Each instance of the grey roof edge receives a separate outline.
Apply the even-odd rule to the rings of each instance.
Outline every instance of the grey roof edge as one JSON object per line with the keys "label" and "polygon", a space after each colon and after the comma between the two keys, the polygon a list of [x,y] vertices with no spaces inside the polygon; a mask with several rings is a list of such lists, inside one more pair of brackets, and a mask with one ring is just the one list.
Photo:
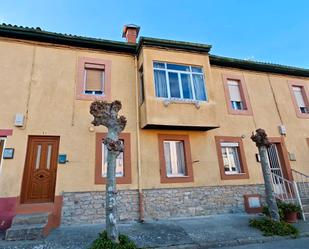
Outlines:
{"label": "grey roof edge", "polygon": [[[40,28],[32,28],[6,24],[0,24],[0,37],[4,37],[18,39],[34,41],[79,47],[126,53],[134,55],[139,54],[143,46],[149,46],[187,51],[201,53],[208,53],[212,45],[162,39],[145,37],[140,37],[138,44],[129,44],[125,42],[116,41],[72,35],[45,31]],[[257,71],[305,77],[309,77],[309,69],[263,62],[253,61],[219,56],[210,54],[209,56],[211,65]]]}
{"label": "grey roof edge", "polygon": [[196,43],[189,42],[179,41],[164,39],[145,37],[140,37],[137,47],[137,54],[139,54],[141,50],[142,47],[146,46],[163,48],[176,49],[186,51],[204,53],[208,53],[210,50],[212,46],[211,45]]}
{"label": "grey roof edge", "polygon": [[214,55],[209,55],[210,63],[212,65],[242,69],[255,71],[272,73],[279,74],[291,75],[294,76],[309,77],[309,69],[283,65],[270,63],[261,62],[248,60],[239,59],[226,57]]}
{"label": "grey roof edge", "polygon": [[66,45],[78,47],[90,48],[97,49],[134,54],[136,53],[136,45],[129,44],[125,42],[114,41],[87,37],[51,32],[42,30],[41,28],[31,28],[13,25],[2,24],[0,27],[0,36],[5,37],[19,39],[35,41],[41,42],[52,43],[62,45]]}

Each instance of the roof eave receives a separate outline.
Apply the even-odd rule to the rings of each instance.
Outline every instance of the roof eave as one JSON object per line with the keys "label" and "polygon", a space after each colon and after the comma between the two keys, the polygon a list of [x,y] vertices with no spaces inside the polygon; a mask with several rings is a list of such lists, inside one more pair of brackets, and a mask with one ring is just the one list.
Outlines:
{"label": "roof eave", "polygon": [[159,48],[172,49],[191,52],[204,53],[209,53],[210,49],[211,49],[211,45],[201,44],[178,41],[161,39],[144,37],[140,37],[137,47],[137,54],[139,54],[143,46],[144,47],[155,47]]}
{"label": "roof eave", "polygon": [[309,77],[309,71],[308,69],[293,67],[274,64],[263,63],[259,62],[244,60],[231,58],[212,55],[209,56],[211,66],[212,65],[234,68],[263,72],[288,75],[304,77]]}
{"label": "roof eave", "polygon": [[73,46],[74,47],[91,48],[95,49],[104,50],[134,54],[136,53],[136,45],[129,44],[125,43],[106,40],[102,40],[66,35],[62,35],[54,33],[37,30],[34,29],[28,30],[12,27],[8,28],[0,27],[0,36],[3,37],[18,39],[34,41],[48,43],[63,45]]}

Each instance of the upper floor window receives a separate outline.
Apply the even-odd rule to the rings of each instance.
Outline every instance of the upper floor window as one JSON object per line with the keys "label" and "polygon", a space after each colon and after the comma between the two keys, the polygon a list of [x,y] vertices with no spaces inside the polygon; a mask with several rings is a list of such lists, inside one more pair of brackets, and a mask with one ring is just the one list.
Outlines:
{"label": "upper floor window", "polygon": [[203,71],[201,67],[184,65],[172,64],[161,62],[153,62],[154,71],[155,89],[157,97],[168,98],[184,99],[191,100],[206,101],[207,99],[204,76]]}
{"label": "upper floor window", "polygon": [[140,87],[139,91],[140,89],[140,104],[142,104],[143,103],[145,98],[145,95],[144,90],[145,92],[144,85],[144,77],[143,66],[141,66],[139,70],[139,75]]}
{"label": "upper floor window", "polygon": [[296,82],[298,83],[293,82],[289,82],[289,86],[292,99],[295,109],[297,117],[302,118],[309,118],[309,93],[307,87],[308,87],[305,82]]}
{"label": "upper floor window", "polygon": [[93,58],[79,58],[78,65],[77,85],[76,90],[76,98],[82,100],[110,100],[111,74],[111,61],[101,59]]}
{"label": "upper floor window", "polygon": [[223,75],[224,88],[225,92],[227,106],[228,108],[228,112],[231,114],[248,115],[252,115],[252,112],[248,94],[247,91],[244,79],[242,76],[232,75]]}
{"label": "upper floor window", "polygon": [[293,91],[298,107],[300,112],[303,113],[309,113],[309,109],[307,105],[307,103],[305,103],[305,100],[303,87],[299,86],[293,86]]}
{"label": "upper floor window", "polygon": [[104,65],[100,64],[95,64],[87,63],[85,64],[84,79],[84,94],[100,95],[104,95]]}
{"label": "upper floor window", "polygon": [[231,104],[233,109],[236,110],[244,110],[244,103],[242,99],[241,94],[240,88],[239,81],[235,80],[228,80],[228,86],[230,97]]}

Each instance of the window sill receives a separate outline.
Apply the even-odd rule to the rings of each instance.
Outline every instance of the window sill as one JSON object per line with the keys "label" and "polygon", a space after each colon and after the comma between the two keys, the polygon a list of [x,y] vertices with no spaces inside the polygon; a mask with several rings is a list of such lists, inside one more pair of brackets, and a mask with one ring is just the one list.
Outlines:
{"label": "window sill", "polygon": [[167,175],[167,178],[187,178],[190,176],[184,175]]}

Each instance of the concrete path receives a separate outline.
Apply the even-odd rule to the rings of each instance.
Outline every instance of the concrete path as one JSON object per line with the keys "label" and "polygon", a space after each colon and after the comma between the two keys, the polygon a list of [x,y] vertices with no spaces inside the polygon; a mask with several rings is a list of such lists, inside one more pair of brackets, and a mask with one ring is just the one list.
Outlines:
{"label": "concrete path", "polygon": [[[128,223],[119,225],[121,233],[126,234],[140,247],[145,248],[210,248],[228,246],[234,246],[286,239],[281,237],[265,237],[257,230],[248,226],[249,219],[255,217],[243,214],[233,214],[229,215],[216,215],[203,217],[149,221],[142,223]],[[104,225],[81,225],[73,226],[61,227],[53,231],[46,239],[39,241],[18,241],[14,242],[0,241],[0,249],[86,249],[97,236],[104,228]],[[309,223],[300,222],[296,225],[301,230],[302,236],[309,236]],[[255,249],[260,247],[251,247]],[[291,242],[297,240],[290,240]]]}

